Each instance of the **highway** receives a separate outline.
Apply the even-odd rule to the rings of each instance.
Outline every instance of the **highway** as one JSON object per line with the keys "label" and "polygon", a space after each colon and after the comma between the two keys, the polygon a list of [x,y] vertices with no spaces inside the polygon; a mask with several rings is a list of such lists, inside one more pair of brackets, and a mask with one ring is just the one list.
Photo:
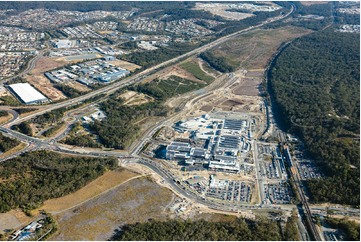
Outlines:
{"label": "highway", "polygon": [[[175,182],[175,178],[167,170],[162,167],[156,166],[153,161],[145,158],[139,158],[136,154],[146,141],[146,137],[133,151],[131,156],[127,152],[107,151],[103,151],[92,149],[87,150],[79,148],[71,149],[66,146],[56,143],[54,139],[48,140],[44,140],[33,137],[30,137],[10,129],[0,126],[0,131],[6,135],[17,139],[29,144],[27,148],[15,154],[16,155],[23,153],[30,150],[38,150],[42,149],[76,155],[81,155],[103,157],[134,158],[139,159],[139,163],[148,167],[167,180],[172,187],[183,195],[195,201],[215,209],[226,211],[246,210],[255,209],[263,209],[258,206],[245,205],[230,203],[225,201],[219,202],[201,197],[190,190],[184,184]],[[170,64],[176,63],[185,58],[198,54],[216,46],[234,37],[252,30],[263,26],[267,24],[288,17],[294,10],[293,6],[288,14],[280,16],[269,21],[259,24],[220,38],[214,41],[180,56],[164,62],[118,82],[116,82],[102,88],[73,99],[48,105],[41,106],[42,110],[37,111],[27,116],[21,118],[17,116],[7,123],[9,127],[50,111],[60,108],[74,105],[101,94],[114,92],[120,88],[136,83],[141,82],[144,77],[157,70]],[[29,72],[35,65],[37,58],[34,58],[29,64],[29,66],[23,74]],[[177,117],[182,115],[182,111],[175,116],[156,125],[159,126]],[[281,206],[265,206],[265,209],[281,209]],[[148,136],[152,136],[157,129],[149,130]],[[196,98],[201,98],[197,96],[208,95],[196,93]],[[292,210],[292,207],[283,206],[282,208]],[[7,157],[0,161],[10,158]],[[42,54],[37,57],[42,57]],[[183,104],[185,108],[186,103]]]}
{"label": "highway", "polygon": [[[76,104],[88,99],[104,93],[110,93],[114,92],[120,88],[137,83],[141,82],[144,77],[157,70],[168,65],[173,64],[185,58],[195,55],[199,54],[234,37],[265,25],[285,18],[289,16],[295,10],[293,5],[291,9],[286,15],[273,18],[255,26],[252,26],[247,28],[225,36],[218,39],[212,42],[195,49],[182,55],[169,60],[143,71],[133,76],[128,77],[121,81],[116,82],[105,87],[98,89],[86,94],[79,97],[68,100],[58,103],[45,106],[43,110],[39,111],[27,116],[13,121],[8,124],[11,125],[17,124],[30,119],[34,117],[58,108],[65,107]],[[27,71],[31,70],[29,68]],[[32,66],[33,64],[29,65]]]}

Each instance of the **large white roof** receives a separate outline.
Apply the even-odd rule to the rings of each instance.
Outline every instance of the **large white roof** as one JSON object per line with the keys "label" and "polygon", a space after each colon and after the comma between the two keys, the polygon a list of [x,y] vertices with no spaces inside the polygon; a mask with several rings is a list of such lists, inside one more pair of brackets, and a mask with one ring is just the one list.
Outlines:
{"label": "large white roof", "polygon": [[30,103],[39,101],[43,101],[47,100],[47,98],[39,92],[28,83],[18,83],[10,85],[9,85],[12,90],[21,98],[24,103]]}

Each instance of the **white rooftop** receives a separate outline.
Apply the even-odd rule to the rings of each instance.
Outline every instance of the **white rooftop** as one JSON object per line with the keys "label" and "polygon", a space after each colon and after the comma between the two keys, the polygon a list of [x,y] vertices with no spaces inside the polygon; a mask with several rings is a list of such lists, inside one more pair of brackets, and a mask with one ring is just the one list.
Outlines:
{"label": "white rooftop", "polygon": [[47,99],[46,97],[39,92],[28,83],[18,83],[10,85],[9,85],[12,90],[19,96],[24,103],[31,103],[41,101],[46,101]]}

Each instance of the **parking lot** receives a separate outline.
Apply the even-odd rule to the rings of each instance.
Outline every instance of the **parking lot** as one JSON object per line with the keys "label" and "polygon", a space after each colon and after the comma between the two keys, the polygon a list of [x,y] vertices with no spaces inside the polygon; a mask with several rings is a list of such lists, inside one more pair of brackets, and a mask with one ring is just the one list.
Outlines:
{"label": "parking lot", "polygon": [[230,180],[221,180],[217,186],[210,186],[206,194],[206,196],[222,200],[245,203],[249,203],[251,199],[251,185],[246,183],[246,182]]}
{"label": "parking lot", "polygon": [[287,175],[284,162],[282,159],[272,159],[271,161],[267,160],[267,161],[260,162],[260,175],[261,175],[268,178],[269,179],[282,179],[287,177]]}
{"label": "parking lot", "polygon": [[287,182],[281,182],[277,184],[269,184],[269,185],[265,187],[266,198],[268,198],[272,204],[290,204],[291,202],[292,194],[291,189],[288,184]]}
{"label": "parking lot", "polygon": [[298,162],[298,167],[300,176],[302,180],[312,179],[317,178],[321,178],[321,173],[319,172],[317,167],[310,161],[303,160]]}

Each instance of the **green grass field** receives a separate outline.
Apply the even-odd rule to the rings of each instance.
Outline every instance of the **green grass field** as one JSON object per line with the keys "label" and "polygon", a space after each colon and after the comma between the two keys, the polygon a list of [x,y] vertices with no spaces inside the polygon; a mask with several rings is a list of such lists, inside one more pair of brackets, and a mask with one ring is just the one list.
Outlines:
{"label": "green grass field", "polygon": [[194,75],[195,77],[208,83],[212,82],[214,79],[213,77],[207,74],[200,68],[198,63],[194,61],[189,61],[181,64],[180,67]]}

